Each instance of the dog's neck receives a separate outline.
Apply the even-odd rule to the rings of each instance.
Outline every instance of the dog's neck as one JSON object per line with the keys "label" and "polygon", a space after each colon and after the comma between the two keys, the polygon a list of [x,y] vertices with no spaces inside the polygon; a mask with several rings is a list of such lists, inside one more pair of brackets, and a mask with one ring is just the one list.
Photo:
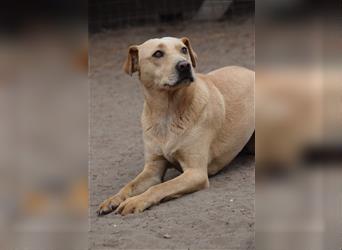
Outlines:
{"label": "dog's neck", "polygon": [[147,110],[151,115],[155,115],[159,116],[164,115],[168,115],[169,113],[178,114],[183,114],[189,106],[190,107],[195,95],[195,87],[192,83],[188,86],[182,87],[178,89],[174,90],[161,90],[149,88],[144,87],[144,91],[145,105]]}
{"label": "dog's neck", "polygon": [[180,134],[195,123],[208,102],[208,97],[207,92],[202,90],[201,86],[197,86],[197,82],[194,82],[188,86],[183,87],[171,92],[172,91],[164,91],[153,89],[144,88],[145,101],[143,115],[143,124],[145,132],[149,131],[160,138],[166,138],[169,133]]}

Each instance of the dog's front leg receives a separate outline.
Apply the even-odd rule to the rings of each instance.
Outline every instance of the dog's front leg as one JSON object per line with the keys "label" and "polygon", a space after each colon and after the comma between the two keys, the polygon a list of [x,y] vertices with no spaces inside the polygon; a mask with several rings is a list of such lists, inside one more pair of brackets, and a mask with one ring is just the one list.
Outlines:
{"label": "dog's front leg", "polygon": [[140,195],[126,199],[124,202],[122,202],[116,210],[116,212],[122,215],[126,215],[130,213],[136,213],[141,212],[147,208],[153,205],[158,203],[163,200],[180,197],[184,194],[194,192],[208,187],[209,185],[207,170],[206,166],[202,165],[207,163],[204,161],[191,164],[201,164],[194,167],[186,168],[183,173],[179,176],[173,179],[168,181],[151,187],[145,192]]}
{"label": "dog's front leg", "polygon": [[133,180],[126,185],[115,195],[109,198],[102,202],[97,211],[97,215],[104,215],[112,212],[124,201],[128,198],[142,193],[152,186],[157,184],[161,182],[166,170],[166,160],[161,157],[154,157],[154,159],[148,160],[144,167],[143,171]]}

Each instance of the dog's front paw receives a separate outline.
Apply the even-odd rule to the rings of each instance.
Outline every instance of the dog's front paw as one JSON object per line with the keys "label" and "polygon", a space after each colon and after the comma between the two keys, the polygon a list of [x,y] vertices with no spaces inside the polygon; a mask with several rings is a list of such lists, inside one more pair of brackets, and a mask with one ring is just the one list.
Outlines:
{"label": "dog's front paw", "polygon": [[108,214],[114,211],[124,200],[120,195],[116,195],[107,199],[103,202],[100,205],[97,211],[97,215],[100,216]]}
{"label": "dog's front paw", "polygon": [[143,195],[139,195],[139,196],[132,197],[127,199],[121,203],[115,211],[115,213],[117,213],[123,215],[127,215],[131,213],[138,213],[142,212],[153,204],[153,203],[147,200]]}

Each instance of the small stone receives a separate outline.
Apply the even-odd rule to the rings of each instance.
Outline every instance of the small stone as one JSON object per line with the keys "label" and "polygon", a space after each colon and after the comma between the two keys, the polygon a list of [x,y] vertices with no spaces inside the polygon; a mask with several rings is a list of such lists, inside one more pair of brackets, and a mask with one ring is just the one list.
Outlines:
{"label": "small stone", "polygon": [[234,200],[235,199],[230,199],[230,202],[233,202]]}
{"label": "small stone", "polygon": [[116,223],[115,225],[114,223],[113,227],[117,227]]}
{"label": "small stone", "polygon": [[172,238],[170,237],[172,236],[168,234],[164,234],[163,237],[163,238],[168,239]]}

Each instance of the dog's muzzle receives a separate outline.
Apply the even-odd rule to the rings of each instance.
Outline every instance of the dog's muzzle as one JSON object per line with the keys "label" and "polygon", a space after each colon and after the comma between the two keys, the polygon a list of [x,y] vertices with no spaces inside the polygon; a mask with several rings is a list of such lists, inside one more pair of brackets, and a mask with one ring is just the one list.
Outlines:
{"label": "dog's muzzle", "polygon": [[194,78],[192,73],[191,66],[189,62],[185,60],[181,61],[179,61],[176,65],[176,70],[178,74],[178,79],[176,83],[174,84],[178,84],[184,82],[190,82],[194,81]]}

